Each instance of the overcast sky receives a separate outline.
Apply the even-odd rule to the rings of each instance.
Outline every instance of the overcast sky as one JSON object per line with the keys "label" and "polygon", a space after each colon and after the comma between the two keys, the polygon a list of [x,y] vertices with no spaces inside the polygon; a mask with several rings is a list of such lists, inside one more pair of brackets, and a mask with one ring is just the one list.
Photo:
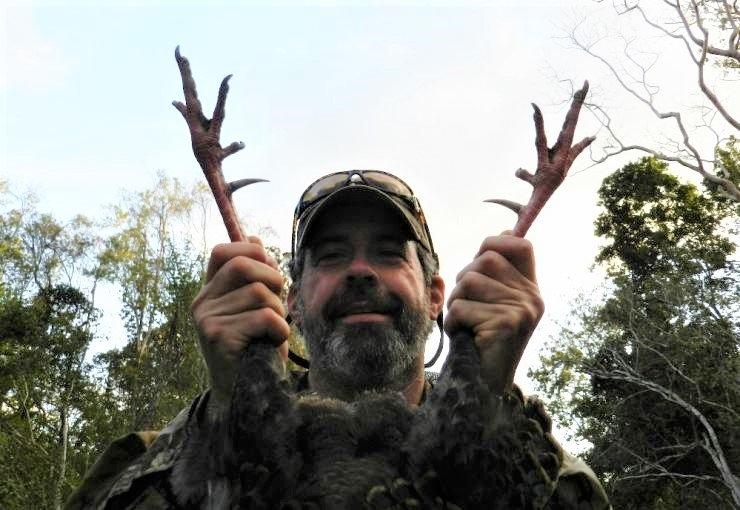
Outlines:
{"label": "overcast sky", "polygon": [[[599,64],[571,48],[559,37],[579,20],[616,27],[610,2],[560,1],[352,3],[339,2],[259,4],[238,2],[56,2],[4,4],[0,59],[0,176],[17,189],[33,188],[41,200],[40,208],[64,219],[80,214],[101,218],[122,193],[152,186],[158,170],[189,183],[203,177],[191,151],[187,127],[170,102],[183,96],[173,52],[177,44],[190,61],[205,111],[212,111],[220,78],[233,73],[221,142],[244,141],[247,148],[224,162],[226,178],[261,177],[272,181],[237,193],[236,208],[253,223],[273,227],[280,248],[289,250],[292,212],[300,192],[317,177],[332,171],[360,168],[384,169],[400,175],[416,191],[425,210],[450,291],[456,273],[471,260],[484,237],[513,226],[513,213],[481,201],[493,197],[527,201],[530,187],[512,175],[519,166],[535,170],[531,101],[542,106],[551,143],[562,123],[570,86],[557,80],[592,81],[592,90],[622,116],[626,133],[638,132],[645,123]],[[600,241],[593,236],[597,186],[619,161],[582,171],[590,162],[585,154],[527,235],[536,248],[540,283],[548,312],[528,348],[516,379],[526,389],[533,388],[525,376],[545,339],[557,332],[557,323],[565,319],[576,294],[597,284],[589,270]],[[686,73],[672,63],[684,49],[650,40],[650,49],[660,56],[655,70],[665,79],[664,91],[685,81]],[[575,138],[600,133],[594,119],[584,114]],[[112,337],[120,336],[120,324],[109,304],[104,321]],[[213,242],[226,241],[225,230],[214,229]]]}

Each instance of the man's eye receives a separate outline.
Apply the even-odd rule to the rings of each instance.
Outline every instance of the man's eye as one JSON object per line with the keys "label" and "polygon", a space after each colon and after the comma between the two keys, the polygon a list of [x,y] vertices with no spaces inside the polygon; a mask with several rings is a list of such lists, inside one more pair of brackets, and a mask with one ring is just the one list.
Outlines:
{"label": "man's eye", "polygon": [[392,249],[384,249],[380,251],[381,257],[388,259],[404,259],[404,251],[401,249],[394,248]]}
{"label": "man's eye", "polygon": [[339,251],[326,251],[319,254],[315,259],[320,263],[329,263],[334,262],[340,260],[343,256],[343,252]]}

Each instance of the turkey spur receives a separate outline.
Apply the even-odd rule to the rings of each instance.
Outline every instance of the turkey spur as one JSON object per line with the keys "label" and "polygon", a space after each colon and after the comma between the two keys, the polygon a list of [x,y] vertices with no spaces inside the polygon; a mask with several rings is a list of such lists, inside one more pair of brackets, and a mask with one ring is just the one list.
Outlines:
{"label": "turkey spur", "polygon": [[308,392],[296,394],[290,390],[284,366],[272,344],[253,342],[243,355],[228,417],[209,427],[192,420],[188,429],[188,438],[172,473],[171,486],[181,508],[232,508],[255,509],[296,508],[560,508],[552,498],[562,458],[546,431],[550,425],[534,409],[515,396],[494,396],[480,378],[480,359],[471,335],[459,332],[453,340],[449,357],[436,384],[421,406],[412,410],[398,393],[367,392],[352,403],[324,397]]}

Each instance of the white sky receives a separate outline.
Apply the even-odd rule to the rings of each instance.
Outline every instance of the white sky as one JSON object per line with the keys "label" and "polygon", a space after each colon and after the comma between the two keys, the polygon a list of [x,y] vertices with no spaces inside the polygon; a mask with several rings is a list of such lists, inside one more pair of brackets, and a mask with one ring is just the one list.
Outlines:
{"label": "white sky", "polygon": [[[442,274],[451,289],[456,273],[471,260],[484,237],[512,227],[515,215],[503,208],[481,202],[487,198],[528,199],[530,187],[512,175],[516,167],[535,168],[531,101],[542,106],[551,144],[563,121],[569,89],[555,79],[590,80],[593,92],[618,115],[625,134],[644,133],[647,117],[617,89],[603,67],[557,38],[584,15],[613,29],[617,25],[610,4],[582,0],[544,1],[356,3],[346,2],[281,2],[275,5],[228,2],[56,2],[3,4],[0,46],[0,176],[19,189],[32,187],[41,199],[41,208],[63,219],[79,213],[100,218],[122,193],[152,186],[157,169],[190,183],[203,177],[191,151],[186,124],[170,102],[183,96],[173,52],[177,43],[189,59],[205,110],[212,111],[220,78],[233,73],[221,143],[243,140],[247,148],[224,162],[226,178],[261,177],[272,181],[235,194],[238,211],[258,224],[273,226],[281,249],[289,250],[292,210],[301,191],[320,174],[359,167],[391,170],[409,183],[422,201],[442,263]],[[532,389],[525,372],[537,362],[538,349],[568,315],[571,298],[599,282],[589,271],[599,243],[593,234],[598,185],[619,161],[582,171],[590,162],[584,154],[527,236],[536,245],[539,280],[548,310],[521,363],[516,379],[527,391]],[[655,70],[669,99],[692,105],[673,89],[696,80],[674,62],[685,58],[681,44],[648,38],[648,48],[659,56]],[[575,138],[598,133],[594,119],[584,113]],[[105,321],[113,336],[120,335],[115,309],[108,305]],[[226,241],[225,231],[214,228],[213,242]]]}

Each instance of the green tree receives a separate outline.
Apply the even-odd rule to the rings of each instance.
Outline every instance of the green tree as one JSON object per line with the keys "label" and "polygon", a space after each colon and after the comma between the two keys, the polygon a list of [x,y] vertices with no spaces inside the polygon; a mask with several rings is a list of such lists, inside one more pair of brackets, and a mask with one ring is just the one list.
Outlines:
{"label": "green tree", "polygon": [[201,285],[204,268],[203,250],[195,247],[190,234],[201,225],[195,225],[199,206],[208,194],[204,186],[185,187],[179,181],[160,174],[157,182],[153,188],[130,195],[114,209],[114,234],[108,238],[106,250],[100,255],[103,276],[118,286],[123,305],[122,314],[127,334],[126,346],[100,355],[95,360],[107,368],[106,392],[111,400],[110,425],[120,433],[161,427],[170,420],[199,392],[206,387],[205,370],[198,351],[198,342],[190,320],[189,306]]}
{"label": "green tree", "polygon": [[733,224],[733,202],[719,201],[668,174],[665,164],[650,157],[622,168],[604,180],[598,196],[605,211],[596,221],[596,232],[610,241],[599,253],[597,260],[608,268],[609,281],[602,301],[580,305],[559,339],[549,344],[551,352],[542,356],[541,368],[530,373],[550,401],[556,416],[576,429],[576,436],[590,442],[589,463],[602,478],[616,508],[699,508],[711,503],[725,509],[740,504],[740,413],[740,357],[739,350],[740,314],[737,297],[740,290],[735,263],[730,259],[735,247],[721,232],[724,225]]}
{"label": "green tree", "polygon": [[0,478],[4,480],[0,492],[0,505],[4,508],[59,508],[68,493],[78,483],[81,473],[79,456],[93,447],[80,433],[89,399],[83,396],[93,393],[85,357],[94,335],[94,328],[98,315],[92,303],[95,285],[89,276],[91,259],[85,255],[94,250],[97,239],[88,220],[79,217],[66,224],[59,223],[50,215],[38,213],[31,197],[16,197],[4,187],[0,203],[15,202],[16,206],[0,213],[0,271],[2,275],[0,290],[0,359],[3,369],[0,379],[0,451],[4,461],[0,468]]}
{"label": "green tree", "polygon": [[192,258],[189,250],[176,250],[169,246],[165,251],[165,262],[162,268],[161,288],[157,290],[159,307],[156,311],[160,317],[152,327],[143,331],[143,335],[146,339],[146,348],[141,350],[141,344],[131,337],[124,347],[97,355],[96,361],[107,368],[106,391],[111,404],[107,419],[116,436],[134,430],[159,429],[191,402],[192,398],[207,387],[207,374],[199,351],[197,335],[191,321],[189,309],[191,303],[202,284],[202,258]]}
{"label": "green tree", "polygon": [[[205,260],[205,219],[211,198],[204,186],[187,187],[161,174],[154,188],[130,195],[113,210],[113,221],[95,223],[81,216],[64,223],[40,211],[33,195],[16,195],[0,180],[0,393],[0,487],[0,508],[59,508],[104,448],[117,437],[132,430],[159,429],[185,408],[207,385],[207,374],[198,347],[198,339],[190,317],[190,304],[203,283]],[[111,283],[120,291],[126,335],[124,347],[97,354],[89,364],[90,342],[100,338],[95,297],[101,279]],[[268,248],[274,256],[280,255],[275,248]]]}

